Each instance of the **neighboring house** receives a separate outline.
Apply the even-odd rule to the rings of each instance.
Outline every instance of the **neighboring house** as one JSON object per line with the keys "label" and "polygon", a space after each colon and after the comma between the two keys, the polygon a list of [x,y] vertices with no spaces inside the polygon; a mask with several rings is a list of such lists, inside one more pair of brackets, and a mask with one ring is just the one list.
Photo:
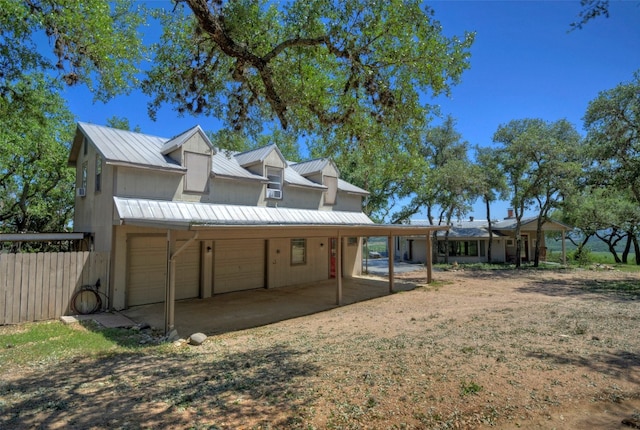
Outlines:
{"label": "neighboring house", "polygon": [[326,159],[297,163],[288,163],[274,144],[241,154],[216,148],[199,126],[169,139],[79,122],[68,162],[77,170],[74,231],[91,234],[93,250],[109,252],[111,256],[111,273],[108,281],[111,307],[117,310],[132,306],[163,302],[167,304],[165,314],[167,332],[173,325],[173,303],[175,299],[204,298],[221,293],[259,288],[273,288],[336,278],[337,302],[341,300],[341,278],[360,275],[362,268],[362,236],[387,236],[390,242],[397,235],[428,235],[434,227],[376,225],[362,211],[362,201],[369,192],[340,179],[335,163]]}
{"label": "neighboring house", "polygon": [[[437,232],[437,262],[444,262],[447,254],[449,262],[467,263],[488,262],[487,250],[490,236],[487,220],[476,220],[472,218],[466,221],[457,221],[450,226],[448,240],[445,240],[445,232]],[[514,262],[516,253],[515,230],[517,221],[510,211],[509,216],[503,220],[496,220],[491,223],[493,233],[492,250],[492,262],[499,263]],[[396,259],[421,262],[425,261],[424,238],[420,237],[398,237],[395,242],[395,255]],[[537,224],[537,217],[530,217],[521,219],[521,235],[523,242],[523,248],[521,254],[521,260],[525,262],[534,260]],[[546,221],[542,228],[543,232],[552,231],[560,231],[563,235],[572,228],[561,223],[554,221]],[[546,261],[546,247],[544,234],[540,239],[540,261]],[[427,220],[411,220],[411,225],[429,225]],[[563,249],[563,262],[566,254]]]}

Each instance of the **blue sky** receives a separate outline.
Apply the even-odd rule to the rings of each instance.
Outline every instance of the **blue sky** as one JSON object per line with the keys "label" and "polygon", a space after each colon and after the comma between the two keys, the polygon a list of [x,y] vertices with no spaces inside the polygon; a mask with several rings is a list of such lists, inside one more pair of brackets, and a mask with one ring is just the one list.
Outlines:
{"label": "blue sky", "polygon": [[[471,145],[492,145],[492,136],[498,127],[513,119],[536,118],[552,121],[566,118],[582,133],[582,119],[588,104],[600,92],[632,79],[634,71],[640,70],[640,0],[611,1],[609,18],[598,18],[590,22],[581,30],[569,31],[571,22],[575,21],[580,10],[579,1],[436,1],[427,3],[433,8],[446,36],[461,35],[467,30],[476,32],[476,40],[472,48],[471,68],[463,74],[461,83],[452,89],[450,98],[440,97],[429,102],[439,105],[442,115],[451,114],[457,121],[457,129]],[[112,116],[127,117],[132,126],[139,125],[144,133],[171,137],[199,123],[205,130],[217,130],[221,125],[216,119],[203,117],[179,117],[169,106],[159,111],[156,123],[147,116],[147,98],[139,92],[117,98],[107,104],[93,104],[91,95],[83,87],[66,90],[70,108],[79,121],[103,124]],[[492,204],[492,217],[506,217],[507,202]],[[485,219],[484,204],[478,203],[470,214],[478,219]]]}

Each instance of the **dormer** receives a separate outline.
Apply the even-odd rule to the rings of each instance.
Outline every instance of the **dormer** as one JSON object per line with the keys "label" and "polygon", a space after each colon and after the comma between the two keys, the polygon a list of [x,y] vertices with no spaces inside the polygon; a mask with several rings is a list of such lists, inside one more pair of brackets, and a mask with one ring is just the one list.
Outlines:
{"label": "dormer", "polygon": [[241,153],[235,155],[235,158],[239,165],[253,173],[267,178],[267,182],[265,190],[265,198],[271,200],[279,200],[283,199],[284,170],[286,166],[286,161],[282,154],[276,145],[272,144],[261,148]]}
{"label": "dormer", "polygon": [[336,204],[338,187],[339,170],[333,161],[327,158],[321,158],[291,165],[291,167],[304,177],[316,183],[324,185],[327,189],[324,194],[324,206],[332,206]]}
{"label": "dormer", "polygon": [[183,191],[187,193],[207,193],[212,169],[211,163],[213,155],[215,151],[212,144],[200,126],[196,126],[173,138],[167,141],[160,150],[162,154],[169,157],[174,160],[186,169],[183,185]]}

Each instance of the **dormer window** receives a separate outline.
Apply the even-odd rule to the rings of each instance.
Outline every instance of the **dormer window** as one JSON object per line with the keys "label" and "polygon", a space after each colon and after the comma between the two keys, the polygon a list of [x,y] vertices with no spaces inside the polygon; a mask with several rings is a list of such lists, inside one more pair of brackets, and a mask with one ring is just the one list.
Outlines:
{"label": "dormer window", "polygon": [[202,193],[206,193],[211,169],[211,159],[210,155],[188,152],[184,151],[184,163],[187,171],[185,176],[184,185],[184,192]]}
{"label": "dormer window", "polygon": [[283,169],[271,167],[266,167],[266,175],[268,179],[266,191],[266,199],[282,199]]}
{"label": "dormer window", "polygon": [[328,188],[324,195],[324,204],[330,206],[336,204],[336,200],[338,187],[338,181],[337,177],[329,176],[323,176],[323,184]]}

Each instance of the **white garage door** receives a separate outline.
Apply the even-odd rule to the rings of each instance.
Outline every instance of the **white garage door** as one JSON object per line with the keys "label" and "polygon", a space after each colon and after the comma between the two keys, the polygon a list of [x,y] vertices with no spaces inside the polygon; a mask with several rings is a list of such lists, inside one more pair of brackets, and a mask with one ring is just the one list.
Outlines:
{"label": "white garage door", "polygon": [[214,294],[260,288],[264,287],[265,279],[265,241],[260,239],[253,240],[221,240],[215,242]]}
{"label": "white garage door", "polygon": [[[127,306],[133,306],[154,303],[163,302],[165,298],[166,254],[166,236],[130,236],[128,240],[128,269],[127,292]],[[194,242],[176,258],[176,299],[199,297],[200,263],[199,242]],[[179,248],[184,242],[178,241],[175,248]]]}
{"label": "white garage door", "polygon": [[144,304],[160,302],[164,301],[166,266],[166,237],[132,236],[128,238],[128,268],[127,291],[127,305],[132,306]]}
{"label": "white garage door", "polygon": [[[181,299],[194,298],[199,297],[200,293],[200,241],[193,241],[190,246],[181,252],[176,259],[176,274],[175,278],[176,288],[175,294],[177,300]],[[186,242],[177,241],[176,246],[177,250]]]}

